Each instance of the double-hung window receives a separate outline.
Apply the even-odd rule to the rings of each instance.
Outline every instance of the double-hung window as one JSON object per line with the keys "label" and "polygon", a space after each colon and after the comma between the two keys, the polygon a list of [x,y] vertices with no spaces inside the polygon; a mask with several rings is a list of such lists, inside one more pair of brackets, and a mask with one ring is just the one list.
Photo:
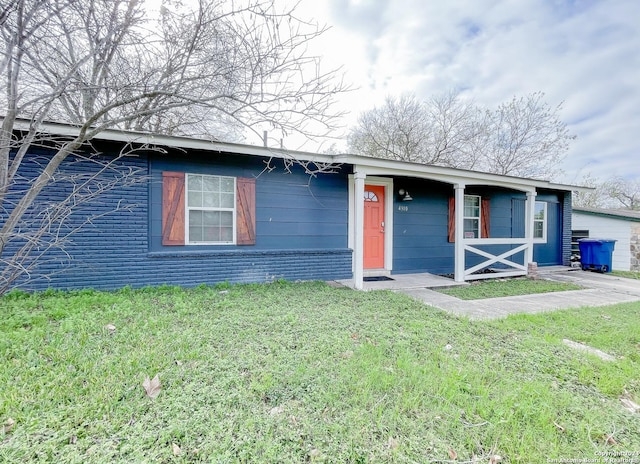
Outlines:
{"label": "double-hung window", "polygon": [[476,195],[464,195],[464,238],[480,238],[481,222],[481,197]]}
{"label": "double-hung window", "polygon": [[537,241],[546,242],[547,236],[547,203],[545,202],[536,201],[534,208],[534,237]]}
{"label": "double-hung window", "polygon": [[194,174],[186,174],[186,181],[186,212],[187,218],[186,243],[191,244],[235,244],[236,204],[236,181],[234,177]]}

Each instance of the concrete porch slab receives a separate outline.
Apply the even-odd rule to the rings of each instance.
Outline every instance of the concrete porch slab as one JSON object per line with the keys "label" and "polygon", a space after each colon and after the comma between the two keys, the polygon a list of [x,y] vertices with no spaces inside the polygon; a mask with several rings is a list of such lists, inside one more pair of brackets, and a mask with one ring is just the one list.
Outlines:
{"label": "concrete porch slab", "polygon": [[[416,274],[398,274],[390,275],[391,280],[368,282],[364,282],[364,291],[375,290],[397,290],[425,288],[443,288],[464,285],[469,285],[465,282],[455,282],[453,279],[428,273],[420,273]],[[337,282],[342,285],[350,288],[354,288],[352,279],[337,280]]]}

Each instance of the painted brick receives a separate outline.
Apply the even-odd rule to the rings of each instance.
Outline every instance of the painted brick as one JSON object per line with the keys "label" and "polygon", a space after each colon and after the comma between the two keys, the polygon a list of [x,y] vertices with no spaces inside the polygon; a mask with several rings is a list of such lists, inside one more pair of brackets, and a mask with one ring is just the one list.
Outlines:
{"label": "painted brick", "polygon": [[[152,239],[160,234],[161,220],[159,216],[161,199],[158,195],[157,175],[167,168],[227,175],[257,176],[263,167],[262,160],[216,156],[206,160],[196,155],[178,160],[174,158],[156,159],[153,155],[129,159],[124,163],[116,163],[120,168],[135,167],[148,181],[125,188],[119,188],[101,196],[72,215],[67,223],[70,228],[78,225],[91,213],[111,211],[119,201],[134,205],[130,211],[118,211],[97,219],[72,237],[65,249],[70,257],[60,252],[49,253],[32,280],[22,280],[19,285],[26,290],[42,290],[48,288],[73,289],[79,288],[114,289],[127,285],[139,287],[165,284],[187,286],[224,282],[264,282],[276,279],[297,280],[325,280],[351,278],[351,253],[347,246],[347,202],[346,173],[311,179],[299,171],[286,176],[281,172],[258,175],[257,214],[258,246],[201,247],[197,246],[169,247],[153,246]],[[59,182],[42,191],[40,203],[60,201],[73,188],[69,183]],[[96,165],[88,162],[71,162],[63,165],[63,172],[77,175],[90,174]],[[40,150],[37,157],[25,164],[21,173],[26,178],[35,176],[47,153]],[[288,208],[294,202],[297,208]],[[272,192],[267,199],[265,192]]]}
{"label": "painted brick", "polygon": [[562,225],[563,229],[562,236],[562,264],[566,266],[571,266],[571,252],[572,230],[572,192],[565,192],[562,202]]}

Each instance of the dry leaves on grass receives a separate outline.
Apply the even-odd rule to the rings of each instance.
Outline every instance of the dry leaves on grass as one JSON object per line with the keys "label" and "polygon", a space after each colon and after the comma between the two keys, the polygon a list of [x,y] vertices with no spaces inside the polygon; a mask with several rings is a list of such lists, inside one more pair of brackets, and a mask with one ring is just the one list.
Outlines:
{"label": "dry leaves on grass", "polygon": [[147,375],[142,385],[145,391],[147,396],[154,399],[160,394],[161,384],[157,373],[151,381]]}
{"label": "dry leaves on grass", "polygon": [[9,418],[4,422],[3,427],[3,433],[6,434],[10,432],[13,428],[15,425],[15,421],[13,418]]}
{"label": "dry leaves on grass", "polygon": [[628,410],[628,411],[632,413],[636,413],[640,412],[640,405],[639,405],[632,400],[631,396],[627,390],[625,389],[623,394],[620,398],[620,400],[624,408]]}

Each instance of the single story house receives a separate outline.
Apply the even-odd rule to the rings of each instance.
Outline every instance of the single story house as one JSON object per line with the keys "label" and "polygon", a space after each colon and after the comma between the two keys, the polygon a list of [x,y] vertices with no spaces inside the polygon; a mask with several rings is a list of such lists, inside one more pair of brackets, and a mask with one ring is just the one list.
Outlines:
{"label": "single story house", "polygon": [[[353,155],[328,155],[171,136],[108,130],[90,142],[106,159],[120,152],[126,144],[143,147],[133,156],[122,157],[98,176],[106,182],[120,171],[134,169],[147,181],[116,187],[95,198],[89,206],[68,216],[66,228],[84,223],[88,211],[96,216],[73,234],[63,251],[42,260],[37,272],[15,284],[27,290],[41,290],[49,287],[66,289],[88,287],[107,289],[167,284],[189,286],[222,282],[262,282],[274,279],[301,280],[353,279],[354,286],[362,289],[364,277],[425,272],[452,276],[456,281],[527,274],[528,265],[569,265],[571,252],[571,192],[577,187],[544,181]],[[35,177],[52,151],[43,147],[32,151],[21,167],[23,180]],[[80,158],[63,163],[60,170],[77,176],[94,174],[98,168],[92,159]],[[41,195],[44,202],[60,202],[73,187],[61,180],[48,186]],[[48,124],[45,130],[58,136],[74,135],[75,127],[61,124]],[[324,171],[310,176],[304,165],[325,167]]]}
{"label": "single story house", "polygon": [[599,238],[616,240],[612,258],[612,269],[627,271],[640,271],[640,211],[634,211],[630,210],[574,207],[572,214],[572,223],[574,240],[580,238]]}

